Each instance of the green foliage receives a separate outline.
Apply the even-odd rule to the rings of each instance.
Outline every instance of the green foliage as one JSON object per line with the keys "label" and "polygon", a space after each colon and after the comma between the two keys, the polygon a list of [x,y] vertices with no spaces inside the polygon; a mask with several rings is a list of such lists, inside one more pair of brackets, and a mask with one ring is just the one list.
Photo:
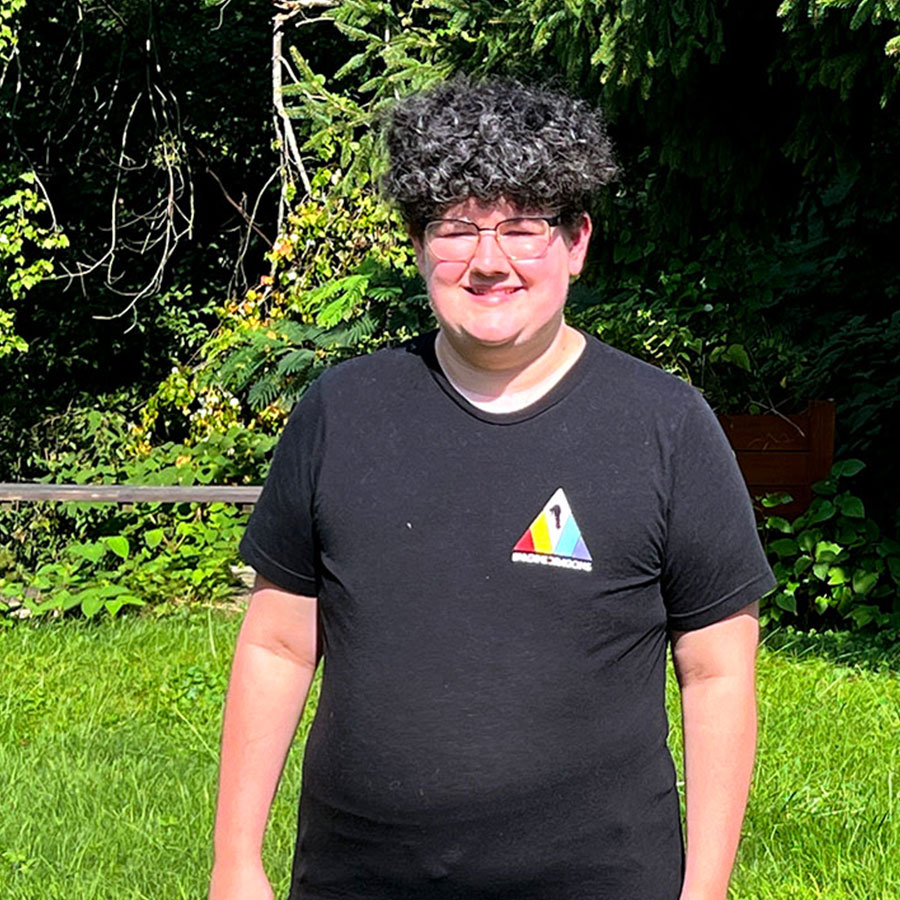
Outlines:
{"label": "green foliage", "polygon": [[[252,409],[259,411],[279,400],[291,407],[308,384],[322,368],[322,361],[328,352],[333,362],[341,349],[358,353],[364,341],[372,335],[375,326],[365,313],[346,326],[326,328],[285,319],[275,323],[267,330],[256,330],[249,332],[246,343],[229,355],[218,372],[218,378],[222,384],[239,393],[247,389],[247,399]],[[340,289],[340,279],[335,283]]]}
{"label": "green foliage", "polygon": [[[246,403],[267,431],[279,424],[311,380],[328,365],[414,335],[432,320],[418,283],[412,248],[396,216],[382,205],[375,194],[371,172],[363,167],[343,171],[337,158],[323,165],[312,179],[313,196],[298,204],[287,217],[285,229],[270,254],[274,272],[262,287],[248,292],[243,302],[230,302],[221,311],[221,327],[200,350],[199,363],[189,380],[188,394],[222,390]],[[313,133],[322,148],[339,146],[331,132],[354,134],[359,110],[339,104],[328,106],[323,101],[317,112],[319,130]],[[309,83],[324,97],[330,96],[317,75]]]}
{"label": "green foliage", "polygon": [[[296,82],[283,88],[310,190],[285,185],[291,207],[264,263],[232,226],[236,198],[255,196],[272,171],[264,102],[271,91],[266,10],[204,1],[189,8],[172,2],[83,8],[72,0],[0,0],[0,51],[21,72],[0,82],[11,125],[7,154],[12,173],[32,168],[22,150],[36,157],[59,219],[85,258],[105,260],[81,300],[37,284],[15,313],[0,301],[0,355],[7,358],[0,394],[0,461],[15,478],[69,481],[205,478],[232,483],[256,482],[264,470],[264,449],[311,378],[330,364],[408,337],[432,325],[404,228],[375,196],[384,154],[371,127],[394,97],[429,86],[454,71],[548,77],[606,110],[623,165],[623,180],[596,206],[593,259],[572,293],[572,319],[601,338],[694,382],[719,409],[797,408],[816,395],[837,398],[839,449],[867,459],[860,492],[871,520],[885,521],[900,500],[893,478],[900,320],[895,313],[900,284],[893,259],[899,240],[896,92],[900,10],[894,0],[786,0],[778,7],[707,0],[574,0],[559,4],[533,0],[502,6],[482,0],[348,0],[285,26]],[[126,570],[155,538],[168,554],[179,523],[193,527],[190,510],[38,507],[0,515],[4,577],[39,596],[26,574],[47,565],[74,566],[75,592],[102,581],[132,585]],[[809,524],[877,580],[827,585],[831,606],[816,611],[813,574],[793,589],[800,615],[851,625],[835,589],[845,587],[887,615],[887,570],[868,572],[865,544],[846,546],[832,530],[859,507],[822,496],[816,515],[835,507],[834,517]],[[194,230],[129,321],[92,319],[121,311],[125,294],[156,275],[166,215],[191,208]],[[20,262],[0,251],[0,264],[21,271],[20,295],[63,245],[43,248],[17,219],[11,230],[25,239]],[[34,425],[73,406],[76,421],[96,393],[109,390],[92,424],[62,433]],[[110,199],[116,195],[128,235],[108,262]],[[275,192],[262,192],[258,227],[264,233],[275,218]],[[133,597],[162,596],[164,580],[180,578],[173,564],[156,587],[133,587]],[[48,213],[34,206],[25,217],[37,229]],[[236,442],[223,463],[218,441],[229,434]],[[76,544],[103,556],[79,561]],[[223,59],[242,77],[221,78]],[[244,282],[239,257],[253,274]]]}
{"label": "green foliage", "polygon": [[759,409],[760,405],[773,405],[770,386],[775,372],[779,379],[799,369],[803,359],[779,334],[760,328],[758,322],[747,316],[726,281],[720,275],[713,261],[684,262],[674,259],[666,270],[649,279],[633,276],[608,285],[575,285],[570,294],[569,321],[600,337],[603,341],[678,376],[700,388],[715,409],[730,412]]}
{"label": "green foliage", "polygon": [[[270,434],[278,429],[290,408],[312,378],[330,364],[416,334],[431,317],[418,287],[412,249],[398,218],[379,201],[374,188],[378,161],[371,121],[395,90],[421,84],[412,71],[388,84],[378,79],[356,91],[336,90],[296,48],[291,49],[298,82],[284,88],[289,113],[307,130],[302,150],[318,158],[310,179],[310,194],[299,199],[286,217],[284,228],[268,255],[273,269],[239,299],[229,299],[215,310],[219,325],[195,354],[193,366],[175,365],[142,408],[138,436],[145,449],[176,435],[195,441],[232,424],[251,423]],[[363,57],[336,75],[338,81],[352,71],[355,78],[370,81],[388,59],[393,66],[423,37],[406,33],[388,3],[328,9],[341,33],[370,43]],[[385,37],[393,28],[398,40]]]}
{"label": "green foliage", "polygon": [[0,62],[4,67],[9,63],[16,48],[18,40],[16,15],[25,7],[25,0],[0,0]]}
{"label": "green foliage", "polygon": [[434,0],[425,3],[345,2],[326,14],[352,40],[366,44],[338,72],[342,76],[380,61],[385,67],[383,78],[376,73],[367,79],[355,76],[361,90],[380,92],[404,81],[417,90],[453,69],[462,68],[479,73],[528,71],[537,59],[561,74],[571,84],[590,82],[630,87],[635,84],[645,96],[650,91],[657,69],[669,77],[681,74],[697,54],[717,60],[724,48],[720,12],[714,0],[670,0],[661,4],[644,0],[551,4],[544,0],[529,0],[501,7],[486,1],[464,3],[459,0]]}
{"label": "green foliage", "polygon": [[[766,599],[761,619],[765,623],[798,623],[805,627],[900,628],[900,542],[882,535],[876,523],[867,517],[861,500],[844,487],[843,480],[859,473],[865,466],[860,460],[846,459],[836,463],[828,479],[814,486],[816,495],[806,512],[791,522],[776,515],[767,516],[763,523],[764,542],[779,585]],[[772,496],[762,502],[772,510],[789,497]]]}
{"label": "green foliage", "polygon": [[[796,28],[803,19],[808,18],[814,25],[821,25],[829,13],[842,15],[842,24],[854,31],[865,26],[885,26],[895,32],[900,26],[900,7],[895,0],[783,0],[778,9],[778,16],[784,19],[786,29]],[[892,56],[896,54],[900,35],[894,35],[885,42],[884,49],[885,55]]]}
{"label": "green foliage", "polygon": [[815,390],[833,397],[839,401],[838,411],[845,449],[852,452],[870,453],[877,442],[881,442],[885,450],[890,451],[898,436],[890,424],[897,421],[900,404],[900,371],[896,365],[900,354],[900,310],[875,322],[864,316],[853,316],[824,340],[820,350],[805,369],[800,384],[801,389]]}
{"label": "green foliage", "polygon": [[218,715],[224,702],[227,684],[227,674],[220,667],[195,662],[189,665],[179,667],[159,688],[161,717],[177,720],[196,713],[198,708],[202,708],[212,716]]}
{"label": "green foliage", "polygon": [[[237,543],[248,518],[246,512],[226,504],[142,504],[123,506],[82,502],[15,504],[0,513],[0,609],[25,609],[37,615],[78,609],[89,618],[104,610],[113,615],[126,606],[217,599],[227,595],[236,583],[229,566],[238,562]],[[239,426],[211,434],[191,446],[166,442],[147,454],[141,451],[121,418],[91,410],[72,416],[57,437],[55,450],[42,462],[47,473],[42,481],[66,483],[114,483],[171,485],[246,483],[258,480],[265,471],[267,457],[276,439]]]}
{"label": "green foliage", "polygon": [[[271,180],[277,166],[270,133],[271,13],[266,5],[166,1],[87,4],[74,0],[14,0],[17,44],[8,68],[0,61],[0,199],[17,188],[10,185],[19,171],[37,170],[56,219],[70,240],[70,248],[52,253],[57,276],[34,287],[17,302],[14,332],[30,345],[28,354],[12,353],[0,360],[0,467],[15,466],[18,433],[72,405],[85,405],[97,394],[127,394],[132,404],[147,397],[176,362],[188,360],[216,326],[215,308],[256,280],[273,228],[277,195]],[[329,56],[332,44],[325,36],[310,54]],[[51,256],[28,244],[29,259]],[[0,284],[5,280],[7,261],[0,258]],[[33,221],[48,225],[49,210]],[[9,0],[1,0],[0,15],[9,8]],[[245,221],[253,213],[256,231]],[[0,296],[0,310],[11,309]]]}
{"label": "green foliage", "polygon": [[[53,274],[53,261],[45,252],[68,247],[68,238],[56,227],[50,227],[40,224],[41,217],[47,210],[47,204],[31,186],[35,183],[34,173],[25,173],[18,176],[17,183],[23,183],[25,188],[15,182],[5,184],[7,172],[0,168],[0,191],[12,190],[8,195],[0,198],[0,276],[6,284],[8,297],[14,302],[24,293]],[[22,353],[28,349],[28,343],[13,331],[13,315],[11,309],[0,307],[0,359],[15,352]],[[0,53],[2,49],[3,32],[0,28]]]}
{"label": "green foliage", "polygon": [[66,545],[53,561],[42,564],[31,574],[18,567],[0,575],[0,609],[25,609],[35,616],[78,609],[88,619],[102,611],[114,616],[125,606],[220,599],[232,592],[235,582],[229,567],[237,562],[237,543],[245,527],[247,515],[230,506],[216,503],[205,507],[181,503],[172,511],[163,511],[157,503],[155,508],[136,516],[120,533]]}

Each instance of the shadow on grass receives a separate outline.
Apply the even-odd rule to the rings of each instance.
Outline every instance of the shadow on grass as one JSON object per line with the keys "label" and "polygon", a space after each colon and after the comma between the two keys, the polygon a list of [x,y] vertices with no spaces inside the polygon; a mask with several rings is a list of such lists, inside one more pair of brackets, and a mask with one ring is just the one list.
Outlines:
{"label": "shadow on grass", "polygon": [[845,666],[864,668],[871,671],[900,673],[900,632],[894,630],[879,632],[854,632],[846,631],[802,632],[790,627],[777,627],[766,631],[761,640],[766,649],[797,658],[817,657]]}

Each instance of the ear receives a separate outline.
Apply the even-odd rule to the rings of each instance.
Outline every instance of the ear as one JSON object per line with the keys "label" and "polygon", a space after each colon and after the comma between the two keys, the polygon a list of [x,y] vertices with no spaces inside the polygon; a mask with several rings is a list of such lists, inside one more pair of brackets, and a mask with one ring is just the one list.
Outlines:
{"label": "ear", "polygon": [[584,212],[581,224],[570,240],[568,265],[570,277],[575,277],[580,274],[583,267],[592,231],[592,223],[589,215]]}

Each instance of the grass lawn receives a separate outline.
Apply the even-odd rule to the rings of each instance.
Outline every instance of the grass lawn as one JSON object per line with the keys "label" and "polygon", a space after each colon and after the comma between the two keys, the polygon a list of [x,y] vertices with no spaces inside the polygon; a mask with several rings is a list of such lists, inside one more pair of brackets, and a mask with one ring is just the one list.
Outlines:
{"label": "grass lawn", "polygon": [[[0,897],[21,900],[161,900],[204,897],[209,866],[218,736],[227,669],[240,620],[221,612],[197,611],[160,620],[132,617],[107,622],[21,625],[0,632]],[[900,900],[900,651],[877,650],[837,637],[802,637],[775,632],[760,652],[761,743],[755,785],[732,891],[733,899],[820,898],[824,900]],[[274,809],[264,857],[278,898],[285,896],[299,786],[300,753],[292,754]],[[672,751],[680,758],[676,690],[671,680]],[[300,731],[306,735],[309,710]]]}

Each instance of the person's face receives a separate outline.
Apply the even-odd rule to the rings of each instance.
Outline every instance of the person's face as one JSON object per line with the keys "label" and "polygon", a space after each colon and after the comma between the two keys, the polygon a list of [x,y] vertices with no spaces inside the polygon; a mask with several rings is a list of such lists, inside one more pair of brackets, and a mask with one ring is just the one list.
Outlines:
{"label": "person's face", "polygon": [[[499,247],[494,234],[481,234],[473,256],[468,262],[437,260],[421,240],[413,239],[419,268],[425,281],[433,310],[445,335],[459,350],[546,344],[562,326],[564,306],[570,279],[581,272],[591,231],[591,221],[586,214],[579,229],[571,238],[560,226],[552,227],[547,253],[536,259],[510,260]],[[486,207],[473,198],[448,210],[442,217],[468,220],[483,228],[492,228],[502,220],[522,215],[552,215],[553,210],[520,210],[503,201]]]}

